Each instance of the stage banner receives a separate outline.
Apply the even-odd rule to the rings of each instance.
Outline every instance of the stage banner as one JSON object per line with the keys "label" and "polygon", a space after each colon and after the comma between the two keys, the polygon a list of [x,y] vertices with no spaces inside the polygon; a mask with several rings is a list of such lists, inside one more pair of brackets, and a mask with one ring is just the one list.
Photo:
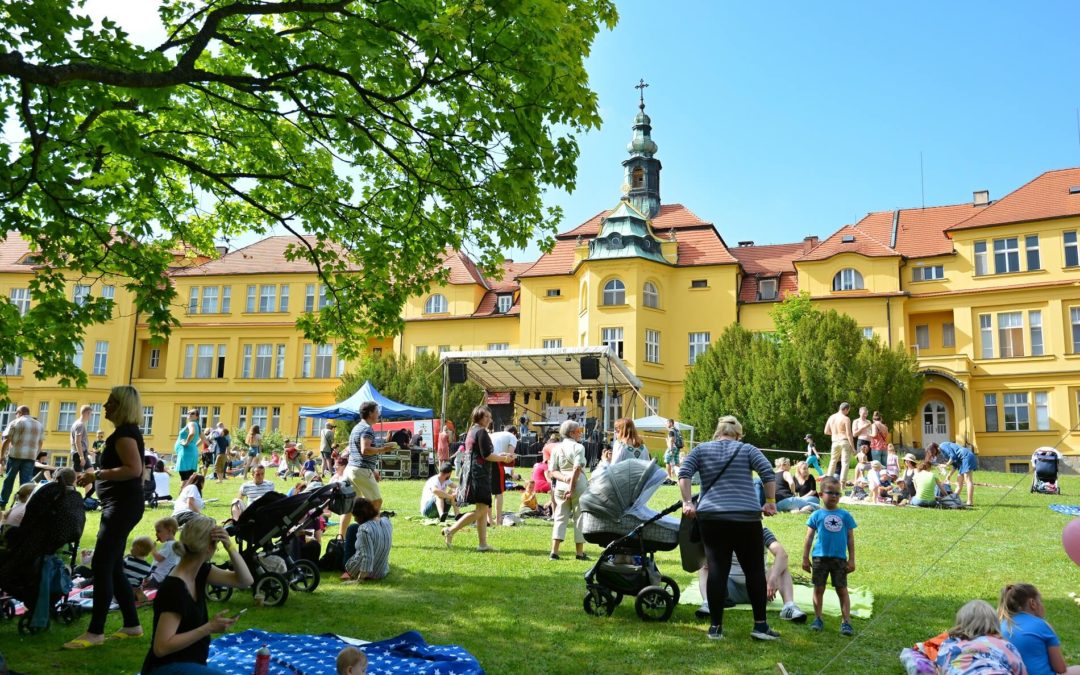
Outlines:
{"label": "stage banner", "polygon": [[545,421],[550,423],[561,422],[567,420],[572,420],[585,424],[586,408],[582,406],[564,406],[548,405],[545,409]]}

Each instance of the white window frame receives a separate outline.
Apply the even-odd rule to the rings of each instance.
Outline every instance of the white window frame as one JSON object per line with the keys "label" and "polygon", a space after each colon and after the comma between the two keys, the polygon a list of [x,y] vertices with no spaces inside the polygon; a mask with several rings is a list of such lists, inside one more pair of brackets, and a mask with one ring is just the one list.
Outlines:
{"label": "white window frame", "polygon": [[277,344],[275,351],[274,376],[276,378],[281,379],[285,377],[286,354],[286,344]]}
{"label": "white window frame", "polygon": [[150,369],[156,369],[160,367],[160,356],[161,352],[160,348],[151,348],[149,354],[149,358],[148,360]]}
{"label": "white window frame", "polygon": [[645,329],[645,362],[656,364],[660,364],[660,342],[661,336],[659,330]]}
{"label": "white window frame", "polygon": [[1080,242],[1078,242],[1077,231],[1068,231],[1063,233],[1063,261],[1064,267],[1069,268],[1080,266]]}
{"label": "white window frame", "polygon": [[688,361],[689,365],[694,365],[698,357],[707,351],[710,345],[711,336],[709,332],[690,332],[688,335]]}
{"label": "white window frame", "polygon": [[563,344],[562,338],[547,338],[542,340],[542,348],[547,349],[553,349],[562,348]]}
{"label": "white window frame", "polygon": [[873,340],[875,336],[873,327],[868,326],[866,327],[862,327],[862,334],[864,339],[869,340]]}
{"label": "white window frame", "polygon": [[[779,280],[776,278],[762,278],[758,280],[758,285],[757,300],[775,300],[778,295]],[[769,289],[767,293],[765,289]]]}
{"label": "white window frame", "polygon": [[76,402],[60,402],[57,421],[57,431],[69,431],[78,414]]}
{"label": "white window frame", "polygon": [[931,265],[927,266],[918,266],[913,268],[912,273],[912,281],[917,282],[935,280],[940,280],[944,278],[943,265]]}
{"label": "white window frame", "polygon": [[984,240],[974,242],[973,247],[973,267],[975,276],[985,276],[989,274],[989,263],[987,242]]}
{"label": "white window frame", "polygon": [[1023,312],[1018,311],[1014,312],[1002,312],[997,314],[999,350],[999,358],[1017,358],[1025,356],[1024,343],[1024,321]]}
{"label": "white window frame", "polygon": [[838,271],[834,276],[832,288],[834,292],[842,291],[865,290],[864,279],[860,272],[853,268],[845,268]]}
{"label": "white window frame", "polygon": [[659,293],[658,288],[652,281],[646,281],[643,286],[642,302],[643,306],[656,309],[660,308],[659,299]]}
{"label": "white window frame", "polygon": [[929,325],[925,324],[915,325],[915,339],[916,347],[921,350],[929,349],[930,345],[930,336]]}
{"label": "white window frame", "polygon": [[[1008,392],[1003,395],[1003,409],[1005,420],[1004,431],[1030,431],[1030,419],[1029,400],[1027,392]],[[1010,422],[1010,410],[1012,414],[1012,422]]]}
{"label": "white window frame", "polygon": [[1044,353],[1044,349],[1042,323],[1042,314],[1041,310],[1028,310],[1028,316],[1030,343],[1030,352],[1031,356],[1042,356]]}
{"label": "white window frame", "polygon": [[251,425],[254,426],[258,425],[264,434],[269,430],[268,426],[269,416],[269,406],[252,406],[251,411]]}
{"label": "white window frame", "polygon": [[258,287],[255,285],[247,285],[246,298],[245,313],[255,313],[257,305]]}
{"label": "white window frame", "polygon": [[37,419],[41,424],[43,429],[48,429],[48,421],[50,402],[48,401],[40,401]]}
{"label": "white window frame", "polygon": [[16,306],[21,316],[25,316],[28,312],[30,308],[30,296],[29,289],[25,288],[12,288],[10,291],[10,300],[12,304]]}
{"label": "white window frame", "polygon": [[1070,307],[1070,316],[1072,351],[1073,354],[1080,354],[1080,306]]}
{"label": "white window frame", "polygon": [[[247,419],[248,421],[247,410],[247,406],[239,406],[237,409],[237,429],[243,429],[248,430]],[[305,418],[301,418],[302,421]]]}
{"label": "white window frame", "polygon": [[270,379],[273,371],[274,347],[273,343],[260,343],[255,345],[252,370],[252,377],[255,379]]}
{"label": "white window frame", "polygon": [[94,358],[91,374],[101,376],[105,375],[107,371],[109,346],[109,341],[97,340],[95,346]]}
{"label": "white window frame", "polygon": [[428,345],[416,345],[414,349],[414,358],[418,358],[427,354],[428,352]]}
{"label": "white window frame", "polygon": [[231,285],[225,285],[221,287],[221,314],[227,314],[231,313]]}
{"label": "white window frame", "polygon": [[1035,429],[1038,431],[1050,431],[1049,399],[1049,393],[1046,391],[1036,391],[1034,395],[1035,421]]}
{"label": "white window frame", "polygon": [[497,294],[496,299],[496,309],[497,313],[505,314],[509,312],[513,305],[513,294]]}
{"label": "white window frame", "polygon": [[258,305],[258,313],[270,313],[274,312],[277,305],[277,285],[271,284],[263,284],[259,286]]}
{"label": "white window frame", "polygon": [[1014,273],[1020,271],[1020,260],[1019,237],[1007,237],[993,240],[994,264],[994,274],[1000,274]]}
{"label": "white window frame", "polygon": [[1000,429],[997,405],[997,393],[984,393],[984,426],[986,432],[998,432]]}
{"label": "white window frame", "polygon": [[289,310],[289,306],[290,286],[287,284],[281,284],[279,291],[279,295],[278,312],[283,313],[287,313]]}
{"label": "white window frame", "polygon": [[994,358],[994,336],[992,324],[992,314],[978,314],[980,329],[980,345],[981,349],[980,354],[982,359],[990,359]]}
{"label": "white window frame", "polygon": [[602,305],[607,306],[616,306],[626,304],[626,298],[625,285],[619,278],[614,278],[607,281],[603,287],[602,298]]}
{"label": "white window frame", "polygon": [[659,414],[660,399],[658,396],[648,395],[644,395],[645,409],[645,416]]}
{"label": "white window frame", "polygon": [[215,314],[219,313],[219,288],[215,286],[207,286],[202,288],[200,310],[200,314]]}
{"label": "white window frame", "polygon": [[499,342],[497,343],[488,343],[488,350],[495,351],[507,351],[511,348],[508,342]]}
{"label": "white window frame", "polygon": [[16,356],[14,363],[4,364],[0,368],[0,375],[10,377],[21,376],[23,373],[23,356]]}
{"label": "white window frame", "polygon": [[425,303],[424,314],[443,314],[448,312],[448,305],[447,298],[442,293],[435,293],[428,297]]}
{"label": "white window frame", "polygon": [[91,413],[86,426],[87,433],[96,433],[101,430],[102,410],[102,403],[90,403]]}
{"label": "white window frame", "polygon": [[75,345],[75,352],[72,358],[72,362],[75,367],[79,368],[83,368],[84,350],[84,345],[81,341]]}
{"label": "white window frame", "polygon": [[557,297],[561,297],[561,289],[556,288],[554,289],[546,289],[546,297],[550,298]]}
{"label": "white window frame", "polygon": [[302,361],[301,378],[311,378],[313,370],[313,343],[304,343],[302,353]]}
{"label": "white window frame", "polygon": [[326,344],[322,345],[315,345],[314,356],[314,365],[313,372],[315,378],[321,378],[325,379],[333,376],[333,345]]}
{"label": "white window frame", "polygon": [[619,358],[623,358],[624,350],[624,331],[623,327],[605,327],[601,329],[601,345],[611,348]]}
{"label": "white window frame", "polygon": [[200,287],[196,286],[192,286],[189,290],[188,309],[188,314],[198,314],[200,308],[199,299]]}
{"label": "white window frame", "polygon": [[1028,271],[1042,270],[1041,263],[1039,235],[1024,235],[1025,257],[1025,264]]}
{"label": "white window frame", "polygon": [[73,288],[73,303],[78,306],[84,306],[91,294],[91,285],[76,284]]}
{"label": "white window frame", "polygon": [[280,429],[281,417],[281,406],[271,406],[270,420],[269,422],[271,431],[277,431]]}
{"label": "white window frame", "polygon": [[140,427],[140,431],[144,436],[148,436],[152,434],[154,413],[154,406],[142,406],[142,419]]}
{"label": "white window frame", "polygon": [[0,430],[6,430],[10,423],[16,418],[17,406],[14,402],[6,404],[8,405],[0,407]]}

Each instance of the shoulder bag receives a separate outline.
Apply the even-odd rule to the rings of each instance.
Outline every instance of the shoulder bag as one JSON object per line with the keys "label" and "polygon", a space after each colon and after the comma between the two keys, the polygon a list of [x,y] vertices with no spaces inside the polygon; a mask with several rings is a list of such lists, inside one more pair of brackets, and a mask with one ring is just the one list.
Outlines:
{"label": "shoulder bag", "polygon": [[[699,525],[700,513],[693,518],[682,517],[680,521],[679,538],[679,544],[682,566],[685,572],[697,572],[704,565],[706,558]],[[697,495],[692,498],[696,506],[703,498],[732,463],[741,450],[741,443],[710,483]]]}

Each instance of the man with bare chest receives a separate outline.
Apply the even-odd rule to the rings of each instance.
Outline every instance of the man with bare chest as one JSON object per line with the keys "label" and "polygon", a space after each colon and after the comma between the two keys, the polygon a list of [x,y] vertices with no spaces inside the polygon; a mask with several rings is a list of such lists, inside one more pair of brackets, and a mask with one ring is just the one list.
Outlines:
{"label": "man with bare chest", "polygon": [[831,451],[827,474],[836,476],[841,482],[841,486],[846,485],[849,466],[854,444],[851,422],[848,416],[850,405],[846,402],[841,402],[838,411],[829,417],[824,428],[824,433],[831,437]]}

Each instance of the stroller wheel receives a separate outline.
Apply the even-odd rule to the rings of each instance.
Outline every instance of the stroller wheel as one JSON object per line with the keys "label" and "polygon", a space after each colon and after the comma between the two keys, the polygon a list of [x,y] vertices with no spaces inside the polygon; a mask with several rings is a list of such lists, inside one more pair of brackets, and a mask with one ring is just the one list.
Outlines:
{"label": "stroller wheel", "polygon": [[316,590],[321,580],[321,576],[320,572],[315,564],[308,560],[298,560],[295,564],[289,571],[288,576],[292,590],[297,591],[310,593]]}
{"label": "stroller wheel", "polygon": [[601,617],[611,616],[617,603],[611,592],[605,589],[596,586],[589,588],[584,598],[583,604],[584,610],[587,614],[594,616]]}
{"label": "stroller wheel", "polygon": [[3,601],[2,612],[2,616],[6,619],[14,619],[16,616],[16,603],[10,599],[6,599]]}
{"label": "stroller wheel", "polygon": [[674,598],[664,589],[658,586],[648,586],[641,590],[636,597],[635,609],[640,618],[644,621],[667,621],[671,616],[674,610],[675,604]]}
{"label": "stroller wheel", "polygon": [[268,572],[256,581],[253,587],[253,592],[255,596],[262,595],[265,606],[274,607],[283,605],[287,600],[289,592],[289,586],[284,576],[278,573],[272,572]]}
{"label": "stroller wheel", "polygon": [[677,605],[680,598],[680,589],[676,581],[669,577],[662,574],[661,579],[661,587],[673,597],[673,604]]}
{"label": "stroller wheel", "polygon": [[20,635],[35,635],[43,631],[48,629],[48,622],[44,628],[38,628],[31,626],[31,612],[28,611],[19,617],[18,626],[18,631]]}
{"label": "stroller wheel", "polygon": [[225,586],[207,585],[206,596],[217,602],[225,602],[229,600],[233,593],[233,587]]}
{"label": "stroller wheel", "polygon": [[79,615],[79,609],[76,605],[68,603],[60,607],[57,613],[57,617],[64,625],[71,625],[76,621]]}

